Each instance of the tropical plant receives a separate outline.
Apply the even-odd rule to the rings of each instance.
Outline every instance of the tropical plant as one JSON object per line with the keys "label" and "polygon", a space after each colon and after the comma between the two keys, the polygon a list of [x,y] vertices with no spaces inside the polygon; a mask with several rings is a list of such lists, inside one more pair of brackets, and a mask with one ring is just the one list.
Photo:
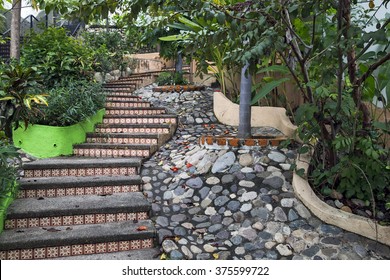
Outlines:
{"label": "tropical plant", "polygon": [[42,94],[42,87],[40,83],[40,79],[32,68],[28,68],[24,67],[19,64],[12,63],[1,70],[0,97],[0,131],[4,131],[6,135],[9,139],[12,139],[12,130],[19,127],[21,122],[23,122],[26,128],[31,118],[40,114],[40,110],[35,106],[40,104],[47,105],[45,94]]}
{"label": "tropical plant", "polygon": [[188,82],[184,77],[182,72],[163,72],[161,73],[160,73],[156,80],[157,85],[161,86],[164,85],[184,85],[188,84]]}
{"label": "tropical plant", "polygon": [[62,79],[67,77],[82,78],[88,78],[92,77],[93,69],[93,50],[82,43],[82,41],[71,37],[66,34],[66,30],[62,28],[55,28],[49,27],[43,33],[31,35],[23,46],[22,51],[21,62],[24,66],[33,68],[43,79],[44,83],[47,87],[51,87]]}
{"label": "tropical plant", "polygon": [[[0,141],[0,199],[9,197],[11,198],[16,196],[16,190],[17,192],[16,184],[16,180],[17,168],[20,163],[20,158],[16,148],[7,142],[9,141],[3,138]],[[5,205],[0,205],[1,208]]]}
{"label": "tropical plant", "polygon": [[81,36],[82,36],[83,40],[88,47],[94,51],[93,55],[95,60],[94,70],[102,72],[107,73],[113,70],[119,69],[123,72],[126,65],[125,61],[124,56],[129,53],[129,47],[130,43],[127,37],[123,35],[119,32],[111,32],[103,31],[101,32],[83,32]]}
{"label": "tropical plant", "polygon": [[78,123],[93,115],[100,109],[104,108],[105,99],[105,95],[101,84],[85,80],[65,79],[55,85],[52,89],[48,91],[48,96],[47,98],[49,105],[41,108],[42,114],[32,119],[30,123],[57,126],[66,126]]}

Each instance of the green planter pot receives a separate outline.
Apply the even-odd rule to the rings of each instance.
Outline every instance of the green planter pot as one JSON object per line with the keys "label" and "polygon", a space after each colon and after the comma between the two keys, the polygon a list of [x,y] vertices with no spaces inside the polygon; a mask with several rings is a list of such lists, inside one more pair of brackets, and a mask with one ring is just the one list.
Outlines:
{"label": "green planter pot", "polygon": [[27,129],[23,127],[19,128],[13,132],[13,141],[15,146],[22,149],[25,152],[37,158],[46,158],[55,157],[63,155],[64,156],[73,154],[73,145],[85,142],[87,133],[93,132],[96,124],[102,123],[103,117],[105,113],[105,109],[101,109],[93,116],[77,124],[65,127],[60,127],[41,125],[29,125]]}

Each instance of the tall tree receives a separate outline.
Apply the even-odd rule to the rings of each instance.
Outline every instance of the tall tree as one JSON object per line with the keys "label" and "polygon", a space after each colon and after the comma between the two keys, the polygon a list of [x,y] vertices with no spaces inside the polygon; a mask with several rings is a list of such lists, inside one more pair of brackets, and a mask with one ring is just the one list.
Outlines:
{"label": "tall tree", "polygon": [[13,59],[19,60],[20,58],[20,44],[21,16],[22,0],[13,0],[12,5],[12,9],[11,30],[11,36],[10,57]]}

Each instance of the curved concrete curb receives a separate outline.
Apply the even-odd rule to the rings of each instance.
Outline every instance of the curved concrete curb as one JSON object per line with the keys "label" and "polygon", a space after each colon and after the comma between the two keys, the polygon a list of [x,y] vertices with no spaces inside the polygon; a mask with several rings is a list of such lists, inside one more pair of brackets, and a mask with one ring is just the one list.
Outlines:
{"label": "curved concrete curb", "polygon": [[[297,128],[296,126],[292,124],[289,118],[287,117],[285,108],[277,107],[268,107],[252,106],[251,121],[251,127],[259,127],[266,126],[276,128],[289,138],[295,138],[294,134]],[[238,126],[239,122],[239,105],[232,102],[227,98],[220,92],[214,92],[214,112],[217,118],[221,123],[234,126]]]}
{"label": "curved concrete curb", "polygon": [[[369,238],[390,246],[390,226],[385,226],[377,225],[373,220],[337,209],[330,206],[318,198],[307,181],[295,173],[294,172],[292,185],[297,196],[313,214],[326,223],[334,225],[346,230]],[[297,161],[297,169],[304,168],[307,173],[310,158],[301,156]]]}

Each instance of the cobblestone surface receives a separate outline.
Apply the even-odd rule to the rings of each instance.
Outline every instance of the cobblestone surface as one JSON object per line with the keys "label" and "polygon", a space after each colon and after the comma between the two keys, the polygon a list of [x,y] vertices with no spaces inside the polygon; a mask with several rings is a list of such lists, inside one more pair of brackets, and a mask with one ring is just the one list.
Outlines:
{"label": "cobblestone surface", "polygon": [[[272,148],[258,148],[251,150],[206,150],[198,145],[198,140],[201,135],[235,134],[237,128],[219,124],[212,112],[212,91],[173,93],[152,93],[152,85],[136,91],[138,95],[157,106],[162,106],[179,115],[180,122],[176,135],[151,158],[145,162],[141,174],[144,184],[144,192],[152,203],[153,219],[156,223],[161,250],[171,259],[196,259],[200,260],[215,259],[317,259],[390,259],[390,247],[324,223],[315,217],[310,212],[295,196],[291,185],[292,175],[290,168],[294,161],[296,154],[295,150]],[[271,128],[255,128],[254,132],[269,135],[278,135],[279,132]]]}

